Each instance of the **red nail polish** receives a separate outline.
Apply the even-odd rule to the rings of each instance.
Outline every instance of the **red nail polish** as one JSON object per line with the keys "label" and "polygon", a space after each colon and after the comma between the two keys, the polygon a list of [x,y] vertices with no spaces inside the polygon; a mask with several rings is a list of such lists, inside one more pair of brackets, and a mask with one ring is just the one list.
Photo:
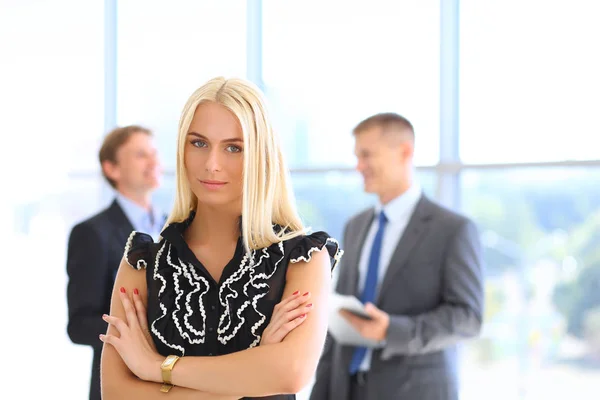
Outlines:
{"label": "red nail polish", "polygon": [[302,295],[305,296],[306,296],[310,293],[308,292],[306,292]]}
{"label": "red nail polish", "polygon": [[299,317],[302,318],[303,318],[307,315],[305,314],[303,314]]}
{"label": "red nail polish", "polygon": [[309,308],[313,306],[313,304],[311,303],[309,304],[305,307],[309,307]]}
{"label": "red nail polish", "polygon": [[134,294],[137,295],[139,295],[139,292],[137,288],[134,289]]}
{"label": "red nail polish", "polygon": [[126,293],[126,291],[124,287],[121,287],[120,290],[122,293]]}
{"label": "red nail polish", "polygon": [[295,291],[292,295],[296,295],[300,292],[298,291],[299,290]]}

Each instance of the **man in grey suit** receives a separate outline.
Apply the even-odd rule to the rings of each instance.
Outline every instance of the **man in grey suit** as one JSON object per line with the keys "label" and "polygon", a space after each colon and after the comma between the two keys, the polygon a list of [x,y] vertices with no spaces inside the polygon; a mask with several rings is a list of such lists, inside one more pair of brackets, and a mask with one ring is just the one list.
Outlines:
{"label": "man in grey suit", "polygon": [[378,206],[366,210],[351,218],[345,228],[343,242],[345,253],[340,269],[336,290],[339,294],[354,295],[363,301],[371,318],[367,319],[342,311],[343,316],[366,338],[379,342],[379,346],[369,349],[339,344],[329,335],[317,370],[315,383],[310,396],[311,400],[454,400],[458,398],[457,344],[478,334],[482,325],[483,305],[483,289],[479,239],[476,227],[469,219],[432,202],[422,192],[414,177],[413,157],[415,138],[411,122],[396,113],[376,114],[361,122],[354,130],[357,170],[363,175],[365,192],[377,194],[379,201]]}

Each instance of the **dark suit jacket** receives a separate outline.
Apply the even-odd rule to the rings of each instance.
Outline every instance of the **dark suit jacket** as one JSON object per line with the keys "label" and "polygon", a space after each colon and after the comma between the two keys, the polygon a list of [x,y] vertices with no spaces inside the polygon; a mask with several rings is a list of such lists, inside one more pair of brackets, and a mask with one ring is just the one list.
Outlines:
{"label": "dark suit jacket", "polygon": [[90,391],[90,399],[100,399],[100,359],[102,347],[102,343],[99,339],[99,334],[107,332],[107,325],[102,319],[102,314],[109,314],[110,308],[111,294],[115,278],[123,253],[127,239],[133,228],[120,206],[115,200],[107,209],[92,217],[76,225],[71,232],[68,245],[67,272],[69,277],[67,291],[68,313],[68,323],[67,332],[73,343],[92,346],[93,350],[93,358]]}
{"label": "dark suit jacket", "polygon": [[[432,202],[422,195],[398,244],[382,282],[375,304],[391,316],[385,346],[373,352],[367,385],[368,399],[379,400],[445,400],[458,398],[456,345],[463,340],[476,336],[480,332],[483,310],[483,289],[479,239],[476,227],[470,220]],[[311,395],[311,400],[338,400],[349,399],[350,378],[348,370],[354,347],[340,345],[329,335],[317,370],[316,379]],[[345,227],[343,246],[345,254],[341,262],[336,291],[342,294],[352,294],[360,298],[358,291],[358,266],[363,245],[374,215],[374,209],[369,209],[353,217]]]}

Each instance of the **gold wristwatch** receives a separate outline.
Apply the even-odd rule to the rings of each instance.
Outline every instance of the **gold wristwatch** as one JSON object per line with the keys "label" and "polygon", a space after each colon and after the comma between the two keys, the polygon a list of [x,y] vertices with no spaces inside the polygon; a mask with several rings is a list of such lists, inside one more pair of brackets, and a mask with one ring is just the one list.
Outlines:
{"label": "gold wristwatch", "polygon": [[173,355],[168,355],[161,365],[161,373],[163,381],[163,384],[160,391],[166,393],[173,387],[171,380],[171,373],[173,368],[175,364],[179,359],[180,357]]}

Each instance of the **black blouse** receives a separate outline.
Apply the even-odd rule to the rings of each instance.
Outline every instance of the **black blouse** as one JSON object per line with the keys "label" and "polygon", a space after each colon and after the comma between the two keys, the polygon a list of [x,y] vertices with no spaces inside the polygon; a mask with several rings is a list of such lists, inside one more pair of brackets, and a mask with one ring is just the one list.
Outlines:
{"label": "black blouse", "polygon": [[[326,249],[330,255],[332,271],[343,254],[337,241],[324,232],[301,236],[260,249],[246,253],[240,237],[233,257],[225,267],[219,282],[215,281],[191,250],[182,235],[193,219],[194,213],[185,221],[168,225],[162,233],[162,241],[155,243],[150,235],[133,231],[127,242],[125,252],[127,262],[137,270],[145,268],[148,291],[148,322],[152,337],[158,352],[164,356],[171,354],[182,356],[212,356],[228,354],[259,345],[263,331],[269,323],[275,305],[281,301],[285,286],[287,269],[296,262],[310,261],[312,252]],[[294,395],[269,396],[269,399],[295,399]]]}

